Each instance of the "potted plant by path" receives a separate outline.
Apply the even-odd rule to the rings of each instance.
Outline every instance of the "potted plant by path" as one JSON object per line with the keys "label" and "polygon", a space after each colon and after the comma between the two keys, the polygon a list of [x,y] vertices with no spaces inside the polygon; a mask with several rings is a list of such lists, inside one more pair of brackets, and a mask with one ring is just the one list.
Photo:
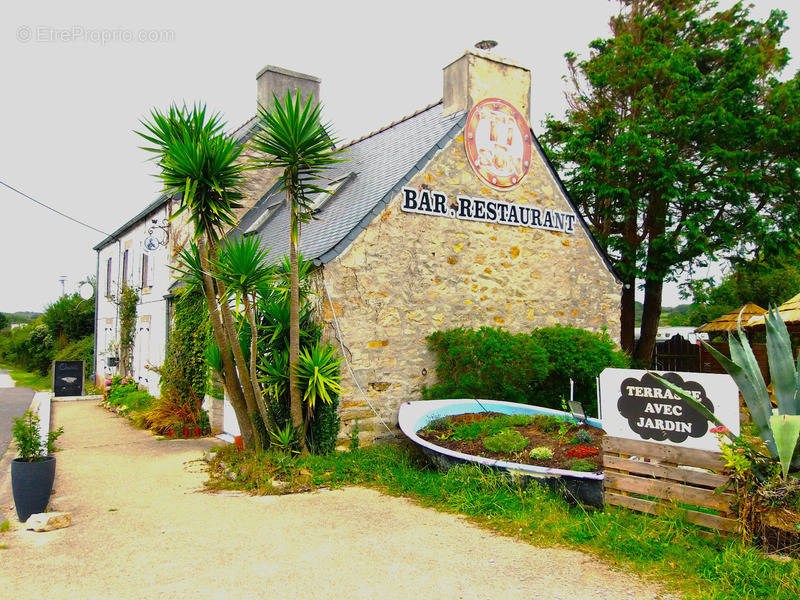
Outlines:
{"label": "potted plant by path", "polygon": [[19,456],[12,461],[11,470],[12,491],[17,514],[20,521],[25,522],[33,514],[44,512],[47,506],[52,489],[55,471],[55,457],[50,454],[56,450],[55,441],[63,432],[63,427],[48,433],[45,447],[39,432],[39,417],[28,410],[23,416],[14,420],[13,433]]}

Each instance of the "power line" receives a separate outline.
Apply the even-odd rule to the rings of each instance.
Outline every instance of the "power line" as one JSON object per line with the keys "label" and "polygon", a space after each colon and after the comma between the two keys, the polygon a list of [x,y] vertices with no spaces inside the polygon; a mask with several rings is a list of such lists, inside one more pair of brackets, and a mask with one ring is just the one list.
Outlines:
{"label": "power line", "polygon": [[34,198],[14,187],[0,180],[0,184],[39,205],[57,214],[74,222],[90,229],[108,237],[113,237],[113,235],[107,233],[68,215]]}

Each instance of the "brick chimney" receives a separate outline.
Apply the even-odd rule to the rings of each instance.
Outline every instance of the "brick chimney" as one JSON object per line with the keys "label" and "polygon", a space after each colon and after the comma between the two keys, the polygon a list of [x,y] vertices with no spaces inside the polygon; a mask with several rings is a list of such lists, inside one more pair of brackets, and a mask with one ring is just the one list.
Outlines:
{"label": "brick chimney", "polygon": [[273,103],[273,94],[283,101],[288,90],[294,96],[299,88],[303,103],[311,93],[317,103],[320,99],[320,78],[274,66],[268,65],[261,70],[256,77],[257,85],[257,99],[259,104],[269,108]]}
{"label": "brick chimney", "polygon": [[[531,71],[509,59],[501,57],[487,49],[481,49],[476,47],[465,51],[463,55],[442,69],[444,77],[443,96],[443,117],[461,110],[468,111],[478,102],[486,98],[500,98],[512,103],[530,123]],[[491,43],[479,42],[482,47],[493,47]]]}

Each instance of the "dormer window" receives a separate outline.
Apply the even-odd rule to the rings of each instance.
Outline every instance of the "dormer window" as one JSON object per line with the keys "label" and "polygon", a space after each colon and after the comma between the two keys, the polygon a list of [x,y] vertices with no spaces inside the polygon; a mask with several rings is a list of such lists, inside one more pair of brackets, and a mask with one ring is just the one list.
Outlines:
{"label": "dormer window", "polygon": [[323,192],[320,192],[311,198],[310,206],[312,214],[321,210],[324,206],[345,184],[355,176],[355,172],[350,172],[330,181]]}

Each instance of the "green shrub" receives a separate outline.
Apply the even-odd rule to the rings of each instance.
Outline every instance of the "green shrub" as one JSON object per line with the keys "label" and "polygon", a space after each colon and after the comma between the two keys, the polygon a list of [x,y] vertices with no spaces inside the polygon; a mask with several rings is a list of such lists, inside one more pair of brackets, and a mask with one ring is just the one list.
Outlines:
{"label": "green shrub", "polygon": [[569,399],[570,379],[574,381],[574,391],[575,399],[583,403],[588,414],[597,415],[596,377],[607,367],[626,368],[630,363],[628,356],[617,348],[614,342],[606,332],[596,333],[569,326],[557,326],[534,329],[531,336],[536,346],[545,351],[548,357],[549,370],[547,376],[538,383],[534,392],[534,404],[554,408],[560,408],[562,399]]}
{"label": "green shrub", "polygon": [[584,458],[579,458],[581,459],[576,459],[571,462],[569,468],[570,470],[584,472],[593,472],[599,469],[591,462]]}
{"label": "green shrub", "polygon": [[314,410],[313,419],[309,428],[308,445],[311,452],[315,454],[326,454],[333,451],[335,448],[340,428],[340,418],[338,412],[338,397],[333,397],[333,402],[330,404],[323,402],[317,403]]}
{"label": "green shrub", "polygon": [[539,446],[541,447],[536,447],[530,450],[529,455],[532,459],[537,460],[549,460],[553,458],[553,451],[551,448],[544,446]]}
{"label": "green shrub", "polygon": [[525,403],[530,403],[534,392],[548,374],[547,353],[537,346],[531,336],[524,334],[511,334],[498,328],[484,327],[478,330],[456,329],[435,332],[428,337],[429,348],[439,354],[436,369],[438,383],[422,389],[424,399],[453,398],[483,398]]}
{"label": "green shrub", "polygon": [[94,339],[92,335],[80,339],[69,344],[55,354],[54,360],[79,360],[84,361],[85,374],[89,376],[93,368],[94,344]]}
{"label": "green shrub", "polygon": [[62,349],[70,343],[92,336],[94,329],[94,299],[85,300],[75,293],[70,295],[63,295],[57,300],[48,305],[43,315],[42,319],[56,342],[57,347]]}
{"label": "green shrub", "polygon": [[435,332],[428,337],[429,348],[437,353],[437,384],[422,389],[424,399],[455,398],[484,398],[531,404],[561,410],[563,401],[569,397],[570,377],[575,383],[575,398],[582,401],[589,414],[597,414],[596,391],[596,377],[606,367],[629,367],[628,357],[618,349],[607,333],[596,333],[571,327],[558,326],[536,329],[530,334],[512,334],[501,329],[484,327],[478,330],[456,329]]}
{"label": "green shrub", "polygon": [[533,418],[525,415],[502,415],[478,421],[474,421],[469,423],[457,424],[452,427],[452,433],[451,438],[455,440],[463,440],[476,439],[483,435],[491,436],[509,428],[528,425],[533,422]]}
{"label": "green shrub", "polygon": [[138,390],[138,384],[131,378],[127,377],[115,376],[112,380],[106,395],[106,399],[111,405],[116,406],[126,405],[125,399],[130,394]]}
{"label": "green shrub", "polygon": [[[17,367],[23,370],[44,376],[48,374],[53,360],[87,360],[87,366],[92,365],[93,350],[88,348],[93,345],[92,336],[94,328],[94,303],[90,300],[83,300],[78,294],[64,295],[48,306],[44,314],[22,327],[11,330],[5,330],[0,333],[0,361]],[[91,372],[91,368],[87,368],[87,373]],[[78,344],[74,349],[69,347]]]}
{"label": "green shrub", "polygon": [[55,353],[55,344],[47,326],[43,324],[40,317],[28,325],[12,330],[4,331],[0,337],[0,359],[4,362],[18,367],[25,371],[37,373],[41,375],[47,375]]}
{"label": "green shrub", "polygon": [[145,390],[140,390],[138,389],[121,395],[118,400],[118,406],[126,406],[128,411],[144,411],[150,409],[155,399]]}
{"label": "green shrub", "polygon": [[584,430],[579,430],[576,434],[572,439],[570,443],[574,445],[579,444],[587,444],[592,442],[593,440],[591,436],[588,432]]}
{"label": "green shrub", "polygon": [[550,415],[539,414],[534,416],[533,419],[534,424],[544,433],[554,433],[558,431],[563,421],[561,418]]}
{"label": "green shrub", "polygon": [[[307,276],[311,265],[300,257],[301,289],[300,330],[301,361],[304,361],[306,377],[301,377],[304,417],[308,424],[305,439],[308,449],[315,454],[324,454],[332,451],[336,446],[340,425],[338,412],[338,383],[340,375],[338,352],[327,345],[321,345],[321,328],[314,320],[315,314],[306,297],[309,292]],[[258,300],[259,332],[259,380],[271,412],[275,418],[277,428],[284,430],[290,422],[290,396],[288,373],[290,314],[287,294],[282,283],[269,294],[262,295]],[[337,385],[325,385],[324,395],[320,386],[323,381],[318,377],[312,377],[315,365],[320,373],[325,372],[324,379]],[[240,341],[246,341],[244,350],[249,344],[249,328],[245,325],[240,336]],[[312,395],[312,386],[321,401],[310,402]],[[324,399],[326,393],[333,403],[328,404]],[[279,276],[284,278],[284,270],[279,270]]]}
{"label": "green shrub", "polygon": [[511,454],[522,450],[531,442],[517,431],[512,429],[506,429],[496,434],[483,438],[483,444],[489,451]]}

